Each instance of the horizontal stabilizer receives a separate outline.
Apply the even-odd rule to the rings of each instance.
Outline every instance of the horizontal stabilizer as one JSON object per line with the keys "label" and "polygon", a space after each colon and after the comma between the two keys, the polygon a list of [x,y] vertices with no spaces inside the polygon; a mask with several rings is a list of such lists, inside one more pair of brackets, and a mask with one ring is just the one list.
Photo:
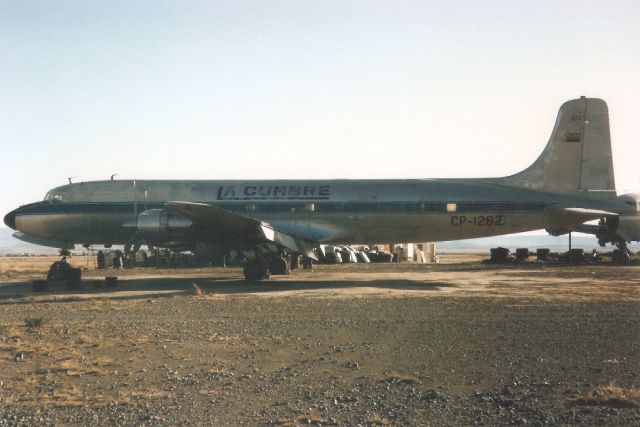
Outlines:
{"label": "horizontal stabilizer", "polygon": [[247,217],[220,207],[202,203],[173,201],[166,204],[168,210],[189,218],[196,226],[204,228],[214,240],[249,246],[268,243],[273,243],[291,251],[303,254],[311,258],[316,259],[313,249],[313,244],[309,241],[276,229],[266,222]]}
{"label": "horizontal stabilizer", "polygon": [[17,231],[12,234],[13,237],[26,242],[34,244],[43,246],[70,250],[74,248],[73,244],[52,240],[50,240],[30,235],[24,233],[19,231]]}

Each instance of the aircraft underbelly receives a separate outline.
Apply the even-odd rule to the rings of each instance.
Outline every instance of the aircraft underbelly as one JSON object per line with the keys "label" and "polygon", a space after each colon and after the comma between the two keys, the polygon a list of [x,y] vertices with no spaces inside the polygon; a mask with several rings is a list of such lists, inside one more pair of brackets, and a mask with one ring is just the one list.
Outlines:
{"label": "aircraft underbelly", "polygon": [[[260,220],[267,222],[279,230],[309,241],[335,244],[401,242],[442,241],[492,236],[539,229],[549,226],[541,212],[494,213],[490,212],[460,213],[314,213],[286,213],[261,216]],[[64,242],[98,244],[125,244],[134,230],[123,225],[132,221],[132,215],[124,213],[85,212],[74,214],[63,214],[29,215],[17,217],[17,226],[27,234]]]}
{"label": "aircraft underbelly", "polygon": [[488,212],[469,214],[357,214],[311,215],[299,216],[294,221],[285,218],[273,219],[275,226],[300,236],[322,243],[363,243],[441,241],[475,238],[514,233],[544,228],[548,225],[542,213],[503,213],[497,214]]}
{"label": "aircraft underbelly", "polygon": [[84,213],[77,213],[29,215],[20,216],[16,217],[16,226],[27,234],[58,241],[76,243],[125,243],[130,232],[121,225],[131,218],[131,215],[95,213],[86,212]]}

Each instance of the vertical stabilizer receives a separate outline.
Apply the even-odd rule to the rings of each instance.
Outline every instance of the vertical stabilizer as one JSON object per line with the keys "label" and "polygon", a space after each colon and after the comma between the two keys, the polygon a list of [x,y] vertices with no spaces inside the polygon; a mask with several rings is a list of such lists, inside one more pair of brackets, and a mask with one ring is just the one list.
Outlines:
{"label": "vertical stabilizer", "polygon": [[517,174],[492,180],[500,184],[558,193],[579,193],[588,197],[607,198],[616,196],[610,136],[608,110],[606,103],[600,99],[583,97],[564,103],[560,108],[550,140],[542,153],[530,167]]}

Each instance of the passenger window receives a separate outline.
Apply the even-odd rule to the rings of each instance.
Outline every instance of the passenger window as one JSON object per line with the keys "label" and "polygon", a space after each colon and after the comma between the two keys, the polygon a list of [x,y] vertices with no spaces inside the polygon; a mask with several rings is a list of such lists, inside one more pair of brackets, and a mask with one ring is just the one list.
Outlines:
{"label": "passenger window", "polygon": [[446,207],[447,207],[447,212],[456,212],[457,210],[457,204],[455,203],[448,203]]}

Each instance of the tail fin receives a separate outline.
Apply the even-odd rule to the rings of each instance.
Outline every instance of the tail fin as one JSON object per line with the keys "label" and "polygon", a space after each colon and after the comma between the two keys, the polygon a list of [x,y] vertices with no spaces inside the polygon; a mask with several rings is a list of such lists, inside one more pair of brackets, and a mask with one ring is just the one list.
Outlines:
{"label": "tail fin", "polygon": [[581,97],[564,103],[560,108],[550,140],[542,153],[530,167],[514,175],[496,179],[494,182],[506,185],[558,193],[581,193],[582,196],[598,198],[616,197],[610,136],[608,110],[606,103],[601,99]]}

